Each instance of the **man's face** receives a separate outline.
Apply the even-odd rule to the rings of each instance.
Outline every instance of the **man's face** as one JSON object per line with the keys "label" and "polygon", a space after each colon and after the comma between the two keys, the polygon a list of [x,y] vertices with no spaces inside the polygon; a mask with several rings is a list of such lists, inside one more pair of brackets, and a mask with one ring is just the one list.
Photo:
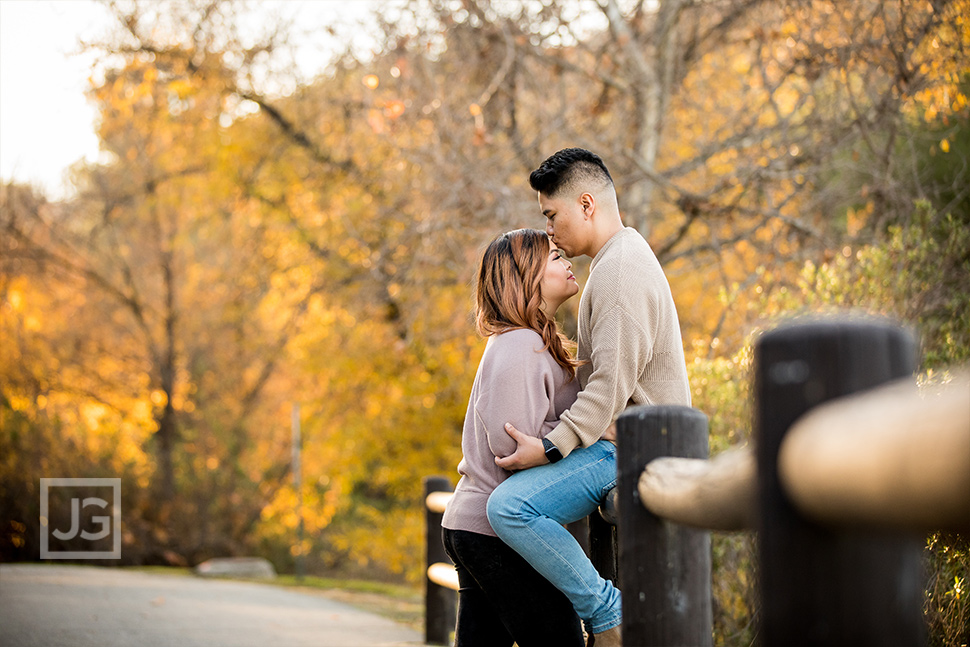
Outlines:
{"label": "man's face", "polygon": [[584,215],[583,204],[580,196],[557,195],[554,199],[540,192],[538,196],[541,213],[546,217],[546,232],[550,237],[557,248],[568,257],[575,257],[584,253],[587,246],[587,228],[588,222]]}

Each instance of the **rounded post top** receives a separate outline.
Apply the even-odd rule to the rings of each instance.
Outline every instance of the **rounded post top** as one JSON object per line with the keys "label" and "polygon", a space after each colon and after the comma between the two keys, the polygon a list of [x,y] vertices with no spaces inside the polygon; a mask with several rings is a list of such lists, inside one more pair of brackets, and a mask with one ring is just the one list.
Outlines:
{"label": "rounded post top", "polygon": [[617,422],[629,420],[642,420],[654,418],[662,418],[666,419],[675,418],[687,421],[707,422],[707,415],[698,409],[692,407],[680,405],[635,405],[628,408],[617,417]]}
{"label": "rounded post top", "polygon": [[794,317],[761,334],[757,340],[756,345],[798,343],[845,338],[877,338],[890,339],[915,346],[915,335],[910,329],[899,322],[887,317],[851,312],[837,315],[806,315]]}

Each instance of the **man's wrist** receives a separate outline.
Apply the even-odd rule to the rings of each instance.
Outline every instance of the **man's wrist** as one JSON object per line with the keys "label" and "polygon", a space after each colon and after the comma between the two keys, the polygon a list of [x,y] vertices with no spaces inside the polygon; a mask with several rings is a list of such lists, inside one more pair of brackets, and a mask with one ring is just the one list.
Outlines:
{"label": "man's wrist", "polygon": [[551,463],[557,462],[563,458],[563,455],[556,445],[546,438],[542,438],[542,444],[546,459]]}

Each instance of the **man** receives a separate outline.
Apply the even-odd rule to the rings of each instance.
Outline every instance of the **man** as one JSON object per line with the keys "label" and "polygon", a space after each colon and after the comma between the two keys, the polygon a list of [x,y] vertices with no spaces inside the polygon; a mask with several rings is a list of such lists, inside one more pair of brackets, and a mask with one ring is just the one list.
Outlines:
{"label": "man", "polygon": [[530,175],[530,184],[538,193],[539,207],[547,222],[546,230],[558,249],[568,256],[586,255],[592,258],[589,277],[580,301],[578,320],[578,358],[583,364],[576,370],[581,391],[575,403],[560,418],[560,422],[543,440],[523,434],[508,424],[505,429],[518,442],[515,453],[495,461],[501,468],[517,472],[492,493],[488,503],[488,517],[494,531],[568,597],[592,631],[597,647],[620,645],[620,595],[611,583],[600,578],[576,542],[561,525],[583,518],[595,510],[616,480],[614,419],[629,405],[690,404],[690,394],[678,317],[667,280],[653,251],[637,230],[622,225],[613,180],[600,157],[581,148],[559,150]]}

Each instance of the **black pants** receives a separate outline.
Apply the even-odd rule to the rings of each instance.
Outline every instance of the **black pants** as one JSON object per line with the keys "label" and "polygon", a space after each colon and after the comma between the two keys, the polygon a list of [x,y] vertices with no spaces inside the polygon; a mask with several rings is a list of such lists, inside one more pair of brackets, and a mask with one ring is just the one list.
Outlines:
{"label": "black pants", "polygon": [[460,586],[455,647],[511,647],[514,641],[520,647],[583,647],[584,640],[581,622],[568,599],[530,566],[521,556],[496,537],[460,530],[443,529],[443,541],[446,552],[455,563]]}

